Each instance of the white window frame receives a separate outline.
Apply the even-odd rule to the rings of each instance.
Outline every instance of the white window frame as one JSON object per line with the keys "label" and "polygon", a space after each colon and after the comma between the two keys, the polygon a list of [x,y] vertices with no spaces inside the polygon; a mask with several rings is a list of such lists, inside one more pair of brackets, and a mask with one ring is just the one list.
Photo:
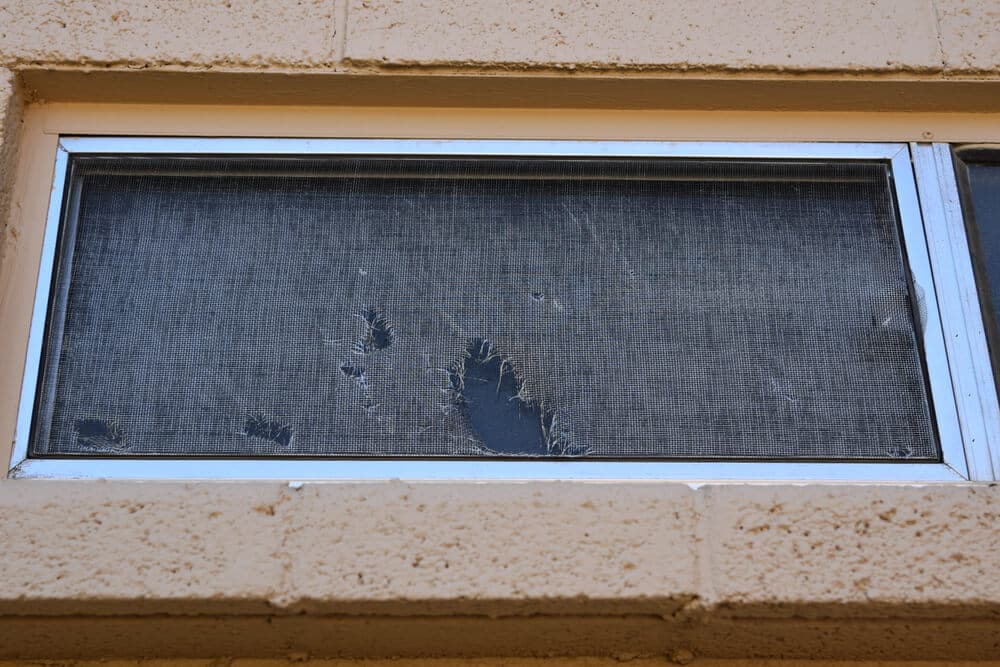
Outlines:
{"label": "white window frame", "polygon": [[[220,138],[136,137],[61,137],[56,151],[54,181],[48,210],[9,475],[18,478],[189,480],[267,479],[272,480],[536,480],[813,481],[937,482],[996,479],[1000,417],[948,145],[889,143],[837,143],[601,141]],[[534,461],[373,459],[99,458],[28,458],[28,448],[55,255],[70,160],[74,154],[305,155],[364,155],[648,157],[867,160],[890,163],[907,260],[915,289],[922,295],[923,349],[942,457],[941,463],[764,461],[662,461],[552,460]]]}

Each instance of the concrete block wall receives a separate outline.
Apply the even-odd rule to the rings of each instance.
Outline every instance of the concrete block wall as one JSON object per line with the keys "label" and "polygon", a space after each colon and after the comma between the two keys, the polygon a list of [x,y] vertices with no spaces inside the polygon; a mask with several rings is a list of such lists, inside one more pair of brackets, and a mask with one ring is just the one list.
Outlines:
{"label": "concrete block wall", "polygon": [[[514,483],[361,484],[169,483],[1,480],[0,490],[0,658],[209,657],[587,655],[623,658],[777,658],[979,660],[1000,657],[1000,490],[989,484],[910,485],[745,485]],[[371,82],[413,74],[418,87],[451,93],[449,106],[462,106],[463,91],[478,90],[480,106],[504,107],[505,81],[537,74],[548,82],[625,81],[648,108],[697,107],[734,81],[749,91],[809,81],[848,88],[858,82],[882,92],[879,105],[934,104],[940,85],[961,85],[949,111],[975,111],[988,128],[1000,124],[1000,98],[989,97],[1000,79],[1000,3],[996,0],[815,0],[594,1],[340,0],[195,2],[10,0],[0,5],[0,212],[14,211],[21,119],[50,103],[152,101],[162,105],[235,101],[234,116],[254,104],[281,104],[287,90],[314,104],[351,105],[370,98]],[[691,80],[703,96],[692,102],[654,94],[665,82]],[[774,102],[763,92],[752,103],[777,114],[796,103],[788,93]],[[17,227],[4,226],[1,260],[18,250]],[[434,95],[399,86],[407,104],[434,105]],[[808,101],[811,111],[837,107],[835,93]],[[287,75],[308,77],[295,88],[263,85]],[[512,106],[534,103],[526,87]],[[588,94],[580,93],[571,104],[588,109]],[[378,97],[392,106],[394,83]],[[9,295],[0,284],[0,318]]]}
{"label": "concrete block wall", "polygon": [[644,69],[670,71],[881,72],[937,73],[946,75],[995,74],[1000,66],[1000,5],[994,0],[816,0],[807,4],[780,0],[708,0],[701,2],[518,0],[499,4],[485,0],[318,0],[203,3],[191,0],[163,3],[99,0],[12,0],[0,7],[0,63],[12,68],[39,64],[222,68],[472,67],[493,70],[552,68],[610,70]]}

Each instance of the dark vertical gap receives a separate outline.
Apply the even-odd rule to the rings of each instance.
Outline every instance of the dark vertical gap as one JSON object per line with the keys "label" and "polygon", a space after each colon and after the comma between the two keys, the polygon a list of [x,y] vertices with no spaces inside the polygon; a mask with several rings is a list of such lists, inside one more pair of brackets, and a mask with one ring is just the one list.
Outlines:
{"label": "dark vertical gap", "polygon": [[994,303],[994,292],[1000,289],[1000,285],[991,285],[988,267],[990,260],[1000,266],[1000,257],[992,258],[986,256],[980,232],[980,222],[976,214],[976,198],[972,186],[969,169],[969,163],[989,164],[1000,171],[1000,150],[986,150],[982,149],[964,150],[960,147],[954,147],[952,152],[956,178],[976,287],[993,373],[995,386],[1000,395],[1000,328]]}

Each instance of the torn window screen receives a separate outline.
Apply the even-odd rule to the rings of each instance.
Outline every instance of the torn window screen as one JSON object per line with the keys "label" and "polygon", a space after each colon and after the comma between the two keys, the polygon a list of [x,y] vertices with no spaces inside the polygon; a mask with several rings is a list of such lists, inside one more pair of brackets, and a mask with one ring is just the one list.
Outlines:
{"label": "torn window screen", "polygon": [[888,170],[882,163],[652,159],[427,158],[228,159],[224,158],[77,158],[71,176],[76,194],[64,225],[32,445],[33,456],[546,457],[693,459],[930,460],[939,459]]}

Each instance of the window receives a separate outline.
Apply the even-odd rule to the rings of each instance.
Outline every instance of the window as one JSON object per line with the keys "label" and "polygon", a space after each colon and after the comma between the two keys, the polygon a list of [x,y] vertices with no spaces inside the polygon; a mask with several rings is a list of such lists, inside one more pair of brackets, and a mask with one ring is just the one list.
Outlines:
{"label": "window", "polygon": [[577,142],[63,138],[46,237],[14,455],[15,474],[177,476],[410,476],[968,479],[968,400],[953,388],[970,371],[952,360],[939,303],[956,297],[932,277],[929,202],[918,197],[909,146],[892,144],[697,144]]}

